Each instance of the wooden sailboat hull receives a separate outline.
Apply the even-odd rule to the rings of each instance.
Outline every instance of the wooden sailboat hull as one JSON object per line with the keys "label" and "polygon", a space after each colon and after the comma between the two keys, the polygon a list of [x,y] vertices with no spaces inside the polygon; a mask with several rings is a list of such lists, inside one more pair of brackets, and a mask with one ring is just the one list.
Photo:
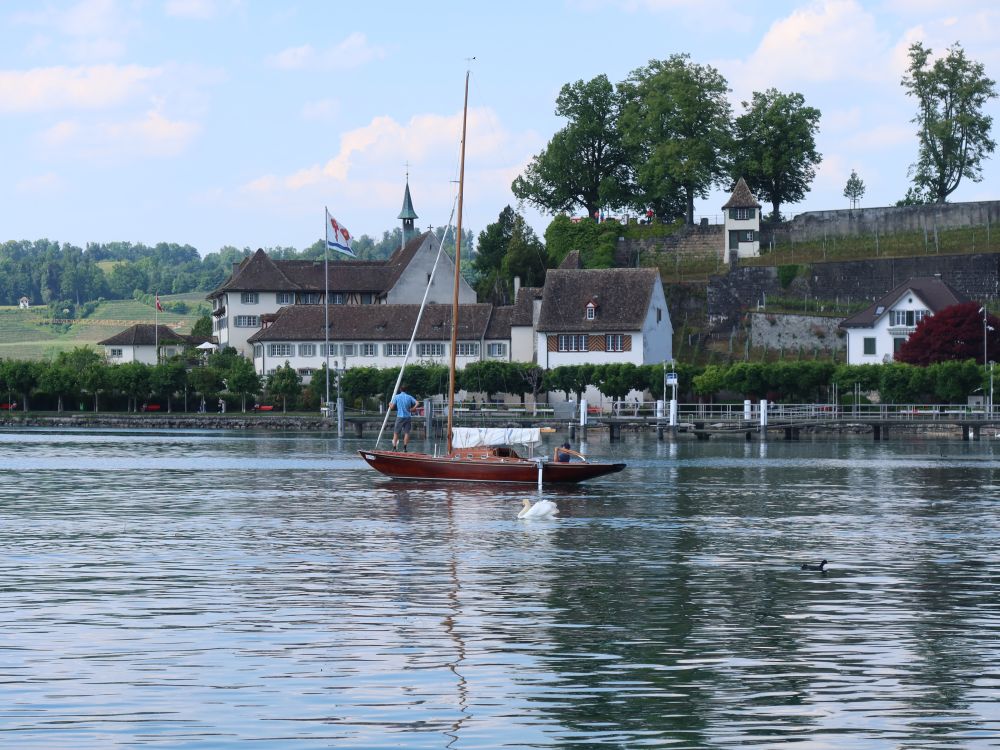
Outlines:
{"label": "wooden sailboat hull", "polygon": [[[360,450],[359,454],[374,469],[387,476],[399,479],[413,479],[445,481],[494,482],[536,484],[538,480],[538,462],[521,458],[465,458],[460,455],[434,456],[428,454],[375,450]],[[622,471],[625,467],[625,463],[592,463],[588,462],[568,463],[545,461],[542,465],[542,483],[575,483]]]}

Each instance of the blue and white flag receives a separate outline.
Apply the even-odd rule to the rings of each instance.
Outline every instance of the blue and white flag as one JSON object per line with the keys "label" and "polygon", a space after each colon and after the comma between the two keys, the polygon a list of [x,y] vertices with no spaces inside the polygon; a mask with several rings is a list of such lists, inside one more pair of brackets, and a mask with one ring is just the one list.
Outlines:
{"label": "blue and white flag", "polygon": [[341,252],[352,257],[357,257],[351,248],[350,242],[351,238],[347,229],[331,216],[327,208],[326,213],[326,243],[328,248],[334,250]]}

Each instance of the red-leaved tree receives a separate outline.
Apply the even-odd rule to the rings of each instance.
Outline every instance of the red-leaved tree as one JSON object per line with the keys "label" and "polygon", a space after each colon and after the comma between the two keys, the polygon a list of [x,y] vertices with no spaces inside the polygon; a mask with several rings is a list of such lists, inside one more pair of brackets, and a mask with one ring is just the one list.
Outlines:
{"label": "red-leaved tree", "polygon": [[[923,319],[912,334],[895,355],[895,361],[924,366],[938,362],[971,359],[982,365],[984,352],[983,339],[984,329],[980,303],[968,302],[945,308],[933,315]],[[987,313],[987,324],[992,330],[987,330],[987,362],[1000,355],[1000,319]]]}

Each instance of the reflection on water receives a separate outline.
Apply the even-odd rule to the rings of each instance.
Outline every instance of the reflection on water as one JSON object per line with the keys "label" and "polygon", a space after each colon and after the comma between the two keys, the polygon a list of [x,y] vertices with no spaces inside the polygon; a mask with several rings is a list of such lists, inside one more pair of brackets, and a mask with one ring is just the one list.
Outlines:
{"label": "reflection on water", "polygon": [[[829,441],[668,443],[634,435],[613,447],[591,437],[590,452],[628,460],[626,473],[552,494],[561,514],[554,522],[518,522],[519,501],[535,489],[394,482],[375,475],[356,457],[357,442],[316,435],[183,432],[0,432],[4,462],[0,477],[0,746],[21,748],[151,746],[195,748],[260,747],[638,747],[995,747],[1000,745],[1000,617],[998,564],[1000,459],[990,443]],[[799,564],[829,558],[827,574],[799,570]]]}

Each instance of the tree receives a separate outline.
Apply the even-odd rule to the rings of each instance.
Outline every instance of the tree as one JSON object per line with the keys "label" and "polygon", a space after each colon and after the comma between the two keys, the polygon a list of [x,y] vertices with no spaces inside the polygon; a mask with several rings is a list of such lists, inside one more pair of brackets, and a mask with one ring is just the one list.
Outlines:
{"label": "tree", "polygon": [[843,195],[849,199],[851,208],[853,209],[858,207],[866,189],[864,183],[859,177],[856,171],[853,168],[851,174],[846,183]]}
{"label": "tree", "polygon": [[41,367],[41,363],[24,360],[7,360],[0,363],[0,377],[10,390],[20,394],[23,411],[29,411],[29,396],[38,383]]}
{"label": "tree", "polygon": [[110,374],[109,367],[102,363],[93,363],[86,366],[80,373],[80,387],[84,392],[92,394],[94,399],[94,411],[96,414],[99,410],[99,395],[110,387]]}
{"label": "tree", "polygon": [[[224,376],[228,391],[241,397],[241,409],[245,414],[247,397],[259,395],[261,388],[261,379],[254,367],[253,362],[240,356],[230,367]],[[325,362],[322,369],[316,372],[323,377],[325,387]],[[314,382],[318,382],[314,377]]]}
{"label": "tree", "polygon": [[516,214],[509,204],[500,213],[497,221],[487,225],[479,235],[476,247],[476,254],[471,264],[477,276],[475,288],[479,301],[503,304],[509,300],[502,273],[503,262],[511,240]]}
{"label": "tree", "polygon": [[208,402],[215,398],[223,388],[223,375],[221,371],[209,365],[192,368],[187,374],[187,386],[201,397],[202,402]]}
{"label": "tree", "polygon": [[271,394],[281,396],[283,412],[287,412],[287,402],[289,398],[294,399],[300,395],[302,378],[287,360],[284,365],[276,369],[268,379],[268,390]]}
{"label": "tree", "polygon": [[725,78],[713,67],[693,64],[688,54],[676,54],[663,61],[650,61],[648,65],[632,72],[628,80],[620,86],[623,100],[620,128],[623,141],[629,152],[637,189],[632,205],[640,210],[650,208],[660,217],[674,217],[679,205],[683,205],[687,223],[694,224],[694,199],[707,197],[709,188],[726,177],[723,154],[729,150],[731,109],[727,96],[729,90]]}
{"label": "tree", "polygon": [[42,364],[37,383],[37,390],[57,399],[57,411],[62,412],[64,408],[63,396],[71,397],[79,393],[78,376],[80,371],[59,360]]}
{"label": "tree", "polygon": [[138,400],[147,398],[150,392],[150,366],[139,362],[129,362],[112,367],[111,373],[111,382],[114,388],[126,396],[128,400],[127,411],[138,410]]}
{"label": "tree", "polygon": [[935,202],[943,203],[965,177],[976,183],[982,180],[982,162],[985,156],[993,152],[996,144],[990,137],[992,118],[983,111],[990,100],[996,98],[995,81],[985,76],[983,64],[967,59],[963,48],[957,43],[949,49],[947,55],[930,63],[931,49],[918,42],[909,47],[910,65],[901,82],[907,94],[917,99],[917,113],[912,121],[918,126],[918,159],[910,168],[914,184],[929,193]]}
{"label": "tree", "polygon": [[166,399],[168,413],[172,412],[172,399],[173,395],[183,390],[187,381],[186,367],[182,361],[176,360],[152,366],[149,381],[151,394]]}
{"label": "tree", "polygon": [[[519,278],[523,286],[538,287],[543,286],[547,268],[547,256],[545,246],[521,215],[515,214],[511,236],[503,262],[502,269],[505,280],[512,284],[515,277]],[[513,304],[513,292],[511,292],[511,301]]]}
{"label": "tree", "polygon": [[210,314],[204,314],[196,321],[192,327],[191,336],[209,338],[213,335],[212,326],[212,320]]}
{"label": "tree", "polygon": [[736,119],[733,153],[732,175],[734,183],[741,175],[753,193],[763,201],[772,203],[772,220],[780,220],[780,204],[802,201],[816,175],[816,166],[822,161],[814,143],[820,117],[820,110],[805,105],[804,97],[798,93],[785,94],[771,87],[764,92],[753,92],[751,103],[743,102],[744,113]]}
{"label": "tree", "polygon": [[581,80],[563,86],[556,101],[555,115],[568,119],[568,124],[555,134],[547,146],[512,183],[512,191],[518,199],[525,200],[550,213],[570,212],[581,206],[589,217],[605,206],[616,208],[624,204],[628,171],[627,160],[619,132],[620,95],[604,74],[587,82]]}
{"label": "tree", "polygon": [[[915,330],[899,349],[895,356],[896,361],[925,366],[937,362],[969,359],[984,364],[984,330],[982,308],[974,301],[948,307],[920,321]],[[1000,319],[987,313],[986,361],[994,359],[1000,354]]]}
{"label": "tree", "polygon": [[589,364],[563,365],[547,371],[543,381],[543,388],[552,391],[564,391],[568,397],[570,393],[576,393],[578,401],[582,400],[588,386],[594,384],[594,366]]}

